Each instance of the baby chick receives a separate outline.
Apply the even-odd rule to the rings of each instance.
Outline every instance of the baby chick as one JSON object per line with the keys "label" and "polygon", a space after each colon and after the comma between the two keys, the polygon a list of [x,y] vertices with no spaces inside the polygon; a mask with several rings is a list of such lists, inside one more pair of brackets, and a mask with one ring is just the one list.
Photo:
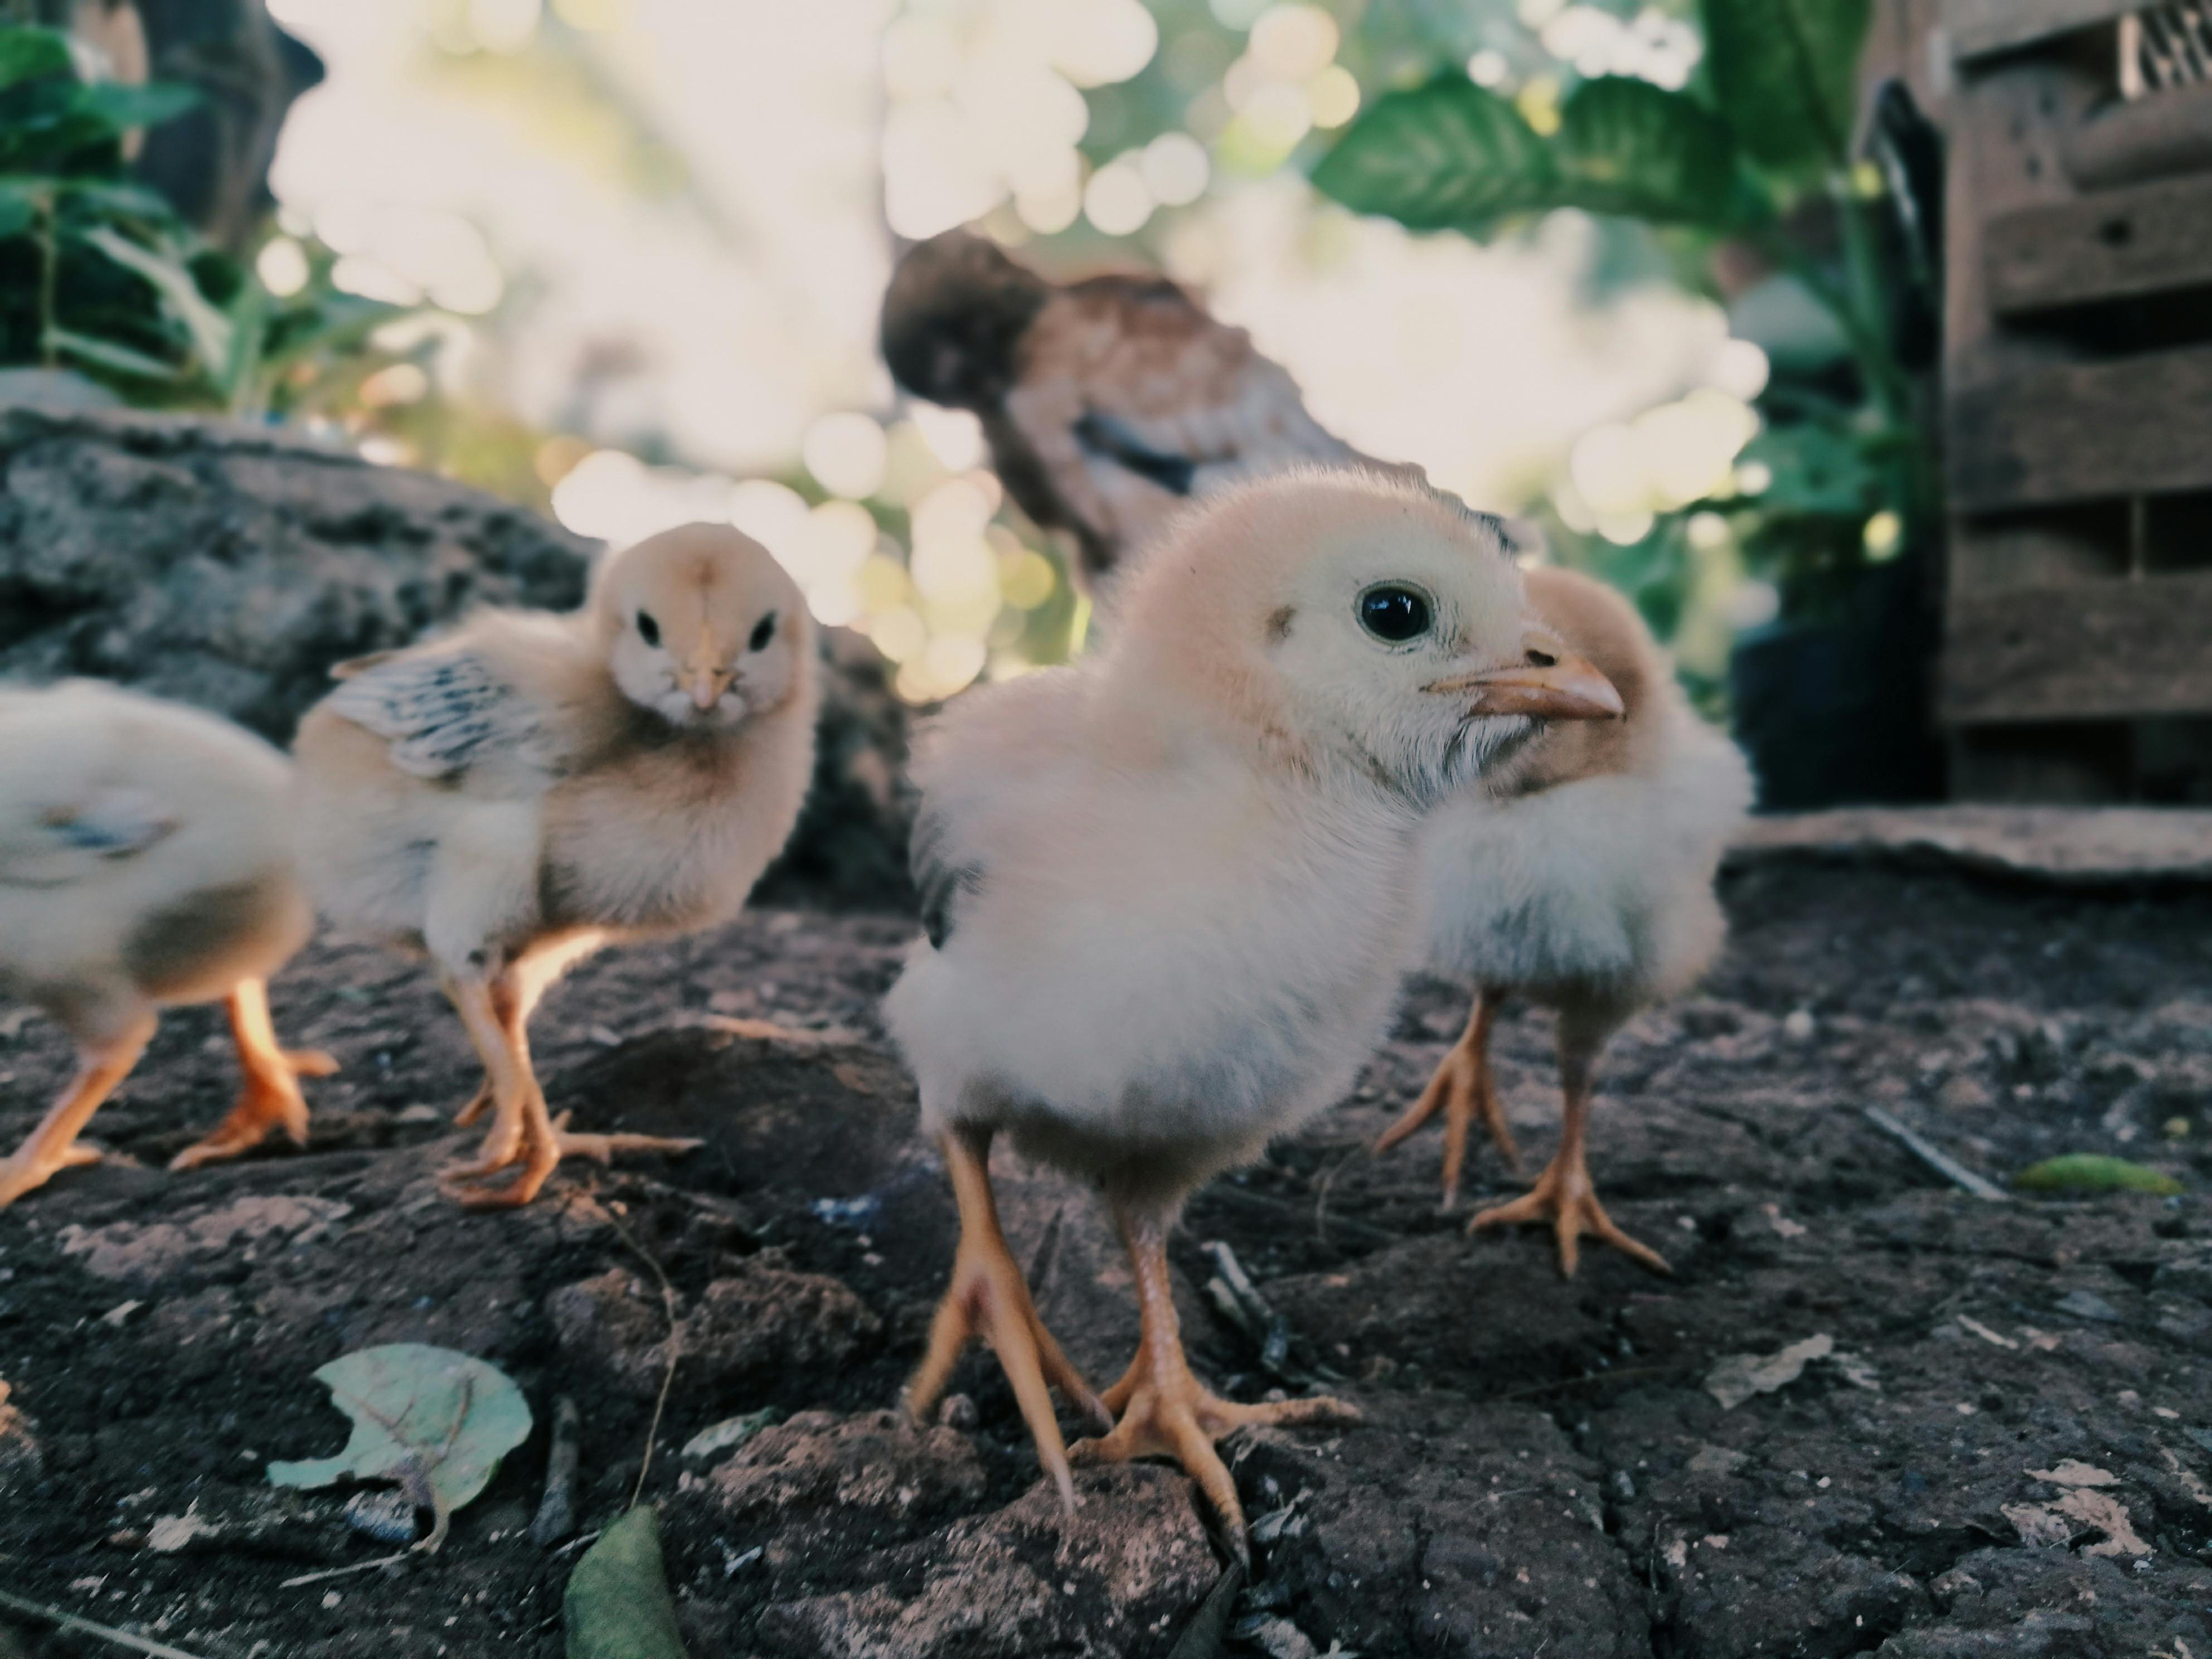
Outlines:
{"label": "baby chick", "polygon": [[[884,1004],[887,1022],[918,1078],[924,1124],[943,1149],[962,1216],[962,1243],[908,1404],[926,1417],[969,1335],[988,1339],[1012,1385],[1044,1464],[1072,1504],[1068,1461],[1046,1393],[1051,1384],[1091,1414],[1119,1413],[1112,1431],[1075,1449],[1088,1459],[1174,1455],[1242,1538],[1235,1485],[1211,1443],[1240,1424],[1319,1421],[1346,1411],[1332,1399],[1244,1406],[1217,1399],[1190,1374],[1178,1334],[1164,1247],[1183,1195],[1346,1092],[1419,948],[1419,829],[1429,810],[1527,744],[1547,720],[1603,717],[1619,706],[1603,677],[1531,625],[1497,524],[1418,485],[1348,470],[1282,475],[1231,489],[1189,513],[1133,573],[1116,638],[1079,665],[1029,676],[963,699],[930,734],[916,772],[924,793],[913,855],[927,932]],[[987,1154],[1000,1128],[1023,1152],[1101,1182],[1133,1266],[1144,1336],[1137,1359],[1100,1401],[1042,1326],[994,1214]]]}
{"label": "baby chick", "polygon": [[1563,1139],[1553,1160],[1528,1195],[1476,1214],[1469,1231],[1528,1220],[1553,1223],[1564,1273],[1576,1271],[1579,1237],[1586,1231],[1662,1273],[1664,1259],[1620,1231],[1597,1200],[1585,1164],[1584,1139],[1595,1058],[1610,1036],[1638,1010],[1686,988],[1706,968],[1723,940],[1724,920],[1712,886],[1720,856],[1752,800],[1750,771],[1734,744],[1694,714],[1650,633],[1626,599],[1597,582],[1564,569],[1540,567],[1525,577],[1530,606],[1568,647],[1586,655],[1617,689],[1625,714],[1619,722],[1545,727],[1511,759],[1437,814],[1427,837],[1425,887],[1433,961],[1477,982],[1469,1024],[1416,1103],[1377,1143],[1378,1152],[1400,1143],[1441,1110],[1445,1114],[1443,1207],[1455,1203],[1470,1120],[1478,1109],[1510,1164],[1518,1157],[1486,1064],[1489,1033],[1502,1001],[1517,994],[1558,1010],[1557,1053],[1565,1103]]}
{"label": "baby chick", "polygon": [[1255,349],[1246,331],[1218,323],[1181,288],[1162,277],[1107,274],[1059,288],[1008,258],[993,242],[956,230],[917,245],[902,258],[886,294],[882,322],[882,351],[896,381],[915,396],[978,414],[1004,486],[1036,523],[1076,535],[1085,578],[1095,586],[1188,500],[1219,483],[1301,463],[1360,463],[1383,468],[1325,430],[1310,416],[1289,374]]}
{"label": "baby chick", "polygon": [[732,915],[793,828],[811,775],[817,692],[812,624],[799,588],[762,546],[729,527],[696,524],[654,536],[606,560],[578,613],[489,611],[443,639],[342,667],[343,684],[308,714],[297,737],[303,866],[316,899],[334,920],[429,955],[485,1066],[488,1086],[462,1121],[489,1103],[496,1114],[477,1162],[455,1175],[477,1178],[520,1165],[505,1185],[466,1185],[461,1196],[477,1206],[528,1203],[565,1153],[689,1150],[696,1141],[573,1133],[550,1120],[527,1052],[526,1024],[537,1000],[562,970],[604,943],[699,929]]}
{"label": "baby chick", "polygon": [[225,999],[246,1085],[238,1103],[213,1133],[172,1160],[177,1170],[239,1154],[278,1127],[304,1145],[308,1115],[295,1076],[327,1074],[337,1068],[328,1054],[281,1049],[272,1031],[264,981],[307,940],[313,916],[295,872],[284,815],[290,770],[280,752],[216,716],[92,681],[70,681],[45,690],[0,691],[0,988],[39,1006],[74,1039],[81,1069],[33,1133],[0,1167],[0,1206],[42,1184],[60,1170],[99,1160],[75,1139],[100,1104],[131,1072],[153,1035],[159,1007]]}

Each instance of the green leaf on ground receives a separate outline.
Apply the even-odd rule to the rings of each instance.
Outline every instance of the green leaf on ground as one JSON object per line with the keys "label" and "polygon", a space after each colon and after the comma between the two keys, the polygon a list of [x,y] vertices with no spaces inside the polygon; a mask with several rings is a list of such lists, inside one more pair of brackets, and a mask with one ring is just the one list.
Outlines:
{"label": "green leaf on ground", "polygon": [[335,1404],[354,1422],[353,1433],[343,1450],[331,1458],[270,1463],[267,1476],[275,1486],[314,1489],[347,1480],[394,1481],[438,1517],[434,1532],[420,1547],[434,1550],[442,1541],[450,1514],[476,1498],[492,1479],[504,1456],[529,1437],[532,1416],[517,1385],[493,1365],[455,1351],[420,1344],[393,1344],[349,1353],[319,1368],[313,1375],[330,1389]]}
{"label": "green leaf on ground", "polygon": [[2118,1158],[2100,1155],[2075,1154],[2050,1158],[2020,1171],[2013,1178],[2014,1186],[2023,1190],[2061,1193],[2136,1191],[2171,1196],[2185,1190],[2179,1181],[2163,1172]]}
{"label": "green leaf on ground", "polygon": [[1844,166],[1856,120],[1857,67],[1871,17],[1871,0],[1702,0],[1706,70],[1721,113],[1746,151],[1764,166],[1786,174]]}
{"label": "green leaf on ground", "polygon": [[574,1570],[564,1594],[565,1659],[687,1659],[665,1577],[656,1511],[641,1505],[629,1510],[606,1528]]}

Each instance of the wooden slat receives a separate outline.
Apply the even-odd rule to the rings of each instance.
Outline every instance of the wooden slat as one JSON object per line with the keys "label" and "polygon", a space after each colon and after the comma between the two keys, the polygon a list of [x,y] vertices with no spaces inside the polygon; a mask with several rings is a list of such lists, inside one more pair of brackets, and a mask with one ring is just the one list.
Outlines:
{"label": "wooden slat", "polygon": [[1953,508],[1967,514],[2137,494],[2162,494],[2212,488],[2212,435],[2208,435],[2207,410],[2212,410],[2212,347],[2198,347],[2094,364],[2048,364],[2027,367],[1955,387],[1948,411],[1948,470]]}
{"label": "wooden slat", "polygon": [[2045,508],[1996,519],[1958,518],[1953,520],[1947,560],[1949,592],[1958,597],[2021,586],[2045,588],[2124,579],[2130,571],[2130,502],[2113,501]]}
{"label": "wooden slat", "polygon": [[1966,724],[2212,714],[2212,577],[2178,576],[2050,589],[2017,589],[1952,599],[1942,672],[1942,714],[1948,724]]}
{"label": "wooden slat", "polygon": [[1984,230],[1984,254],[1990,302],[2000,313],[2013,314],[2089,301],[2142,296],[2212,283],[2212,175],[2103,193],[2062,205],[2027,210],[1992,222]]}
{"label": "wooden slat", "polygon": [[1963,60],[2023,46],[2058,34],[2113,19],[2140,9],[2146,0],[1947,0],[1944,18],[1956,58]]}
{"label": "wooden slat", "polygon": [[2212,169],[2212,84],[2160,91],[2134,101],[2113,105],[2059,125],[2061,159],[2068,177],[2083,191],[2115,189],[2172,177],[2200,174]]}

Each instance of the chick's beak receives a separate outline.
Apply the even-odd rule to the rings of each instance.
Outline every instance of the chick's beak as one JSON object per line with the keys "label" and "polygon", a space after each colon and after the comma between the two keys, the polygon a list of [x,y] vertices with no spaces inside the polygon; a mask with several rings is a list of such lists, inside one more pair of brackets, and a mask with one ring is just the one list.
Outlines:
{"label": "chick's beak", "polygon": [[721,653],[709,627],[702,627],[694,653],[685,666],[685,674],[694,707],[702,714],[714,708],[733,678],[732,672],[720,665]]}
{"label": "chick's beak", "polygon": [[1468,714],[1481,716],[1517,715],[1551,720],[1586,720],[1615,718],[1624,714],[1624,705],[1616,687],[1592,664],[1547,630],[1534,630],[1526,637],[1522,661],[1431,684],[1425,690],[1440,694],[1472,694]]}

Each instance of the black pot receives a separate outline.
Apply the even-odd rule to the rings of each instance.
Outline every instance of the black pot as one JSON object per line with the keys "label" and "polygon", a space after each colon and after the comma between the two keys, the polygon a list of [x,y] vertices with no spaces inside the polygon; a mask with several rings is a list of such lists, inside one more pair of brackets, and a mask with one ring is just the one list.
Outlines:
{"label": "black pot", "polygon": [[1820,621],[1780,623],[1743,636],[1732,653],[1729,672],[1734,731],[1757,775],[1761,811],[1802,810],[1852,804],[1899,804],[1940,799],[1944,787],[1944,757],[1932,717],[1936,623],[1920,558],[1906,556],[1867,569],[1832,616]]}

